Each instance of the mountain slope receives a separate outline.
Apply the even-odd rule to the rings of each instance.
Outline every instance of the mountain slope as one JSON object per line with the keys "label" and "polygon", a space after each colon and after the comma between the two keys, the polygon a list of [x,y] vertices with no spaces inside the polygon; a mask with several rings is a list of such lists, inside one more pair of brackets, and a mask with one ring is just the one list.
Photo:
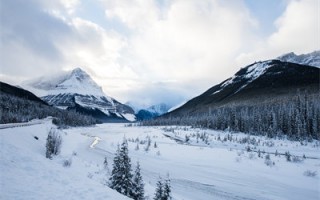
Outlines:
{"label": "mountain slope", "polygon": [[131,107],[121,103],[111,97],[105,95],[100,86],[97,85],[86,72],[79,68],[76,68],[70,72],[54,76],[50,78],[40,78],[26,83],[30,88],[32,90],[41,95],[43,100],[52,105],[62,109],[66,109],[75,110],[79,112],[88,114],[103,121],[131,121],[135,120],[134,112]]}
{"label": "mountain slope", "polygon": [[21,88],[15,87],[6,83],[2,82],[0,82],[0,92],[3,93],[10,95],[12,95],[21,98],[33,101],[43,104],[48,105],[47,103],[42,100],[32,93],[28,91]]}
{"label": "mountain slope", "polygon": [[145,125],[187,125],[210,128],[220,130],[226,130],[261,135],[265,135],[271,137],[286,137],[296,140],[315,139],[320,140],[320,68],[316,67],[277,60],[270,60],[254,63],[239,70],[234,76],[211,88],[202,94],[190,100],[182,106],[151,121],[144,122]]}
{"label": "mountain slope", "polygon": [[61,110],[57,108],[50,106],[46,103],[37,97],[32,93],[26,90],[4,83],[0,82],[0,124],[11,123],[27,122],[33,119],[40,119],[48,117],[53,117],[53,121],[56,125],[61,126],[81,126],[90,125],[98,123],[98,121],[90,116],[82,115],[78,113],[71,111]]}
{"label": "mountain slope", "polygon": [[263,100],[271,99],[276,97],[292,95],[296,93],[299,90],[307,90],[312,93],[315,93],[319,91],[319,68],[274,60],[270,60],[252,64],[238,71],[234,76],[211,88],[199,96],[192,99],[182,106],[169,113],[173,115],[183,114],[197,112],[204,112],[209,108],[225,106],[236,103],[237,104],[255,104],[259,103]]}

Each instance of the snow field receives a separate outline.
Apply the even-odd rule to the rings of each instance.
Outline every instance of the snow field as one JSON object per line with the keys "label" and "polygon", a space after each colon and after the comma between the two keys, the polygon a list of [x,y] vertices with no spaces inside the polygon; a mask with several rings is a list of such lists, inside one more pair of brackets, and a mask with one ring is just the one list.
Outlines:
{"label": "snow field", "polygon": [[[319,158],[320,152],[319,142],[306,143],[294,142],[286,140],[268,139],[264,137],[252,136],[248,139],[246,134],[197,129],[186,127],[143,127],[129,126],[122,124],[103,124],[92,127],[66,129],[62,135],[63,140],[61,154],[50,160],[45,158],[45,141],[52,123],[47,123],[1,130],[1,158],[0,162],[1,178],[1,199],[127,199],[105,185],[111,171],[114,153],[124,137],[128,140],[129,150],[133,170],[138,160],[140,162],[147,199],[152,199],[155,191],[156,182],[160,175],[163,179],[169,174],[171,181],[173,199],[195,200],[200,199],[295,199],[319,199],[320,195],[320,159],[302,159],[302,156]],[[291,155],[300,156],[297,162],[287,162],[285,155],[277,156],[271,153],[269,165],[265,164],[267,152],[273,152],[277,150],[280,154],[289,151]],[[317,175],[313,177],[304,175],[308,170],[312,172],[316,171]],[[67,167],[62,166],[65,160],[72,160],[71,166]],[[108,161],[108,169],[104,169],[103,162],[106,156]],[[252,137],[256,140],[255,144],[242,143],[238,141],[253,141]],[[151,139],[149,150],[144,150]],[[40,137],[35,141],[34,136]],[[246,150],[249,145],[251,151]],[[260,158],[257,154],[260,149]],[[224,140],[229,137],[234,139]],[[185,137],[189,138],[187,143]],[[155,142],[157,147],[153,147]]]}
{"label": "snow field", "polygon": [[[91,173],[99,173],[100,167],[90,161],[83,160],[82,157],[74,156],[70,153],[69,148],[82,149],[85,153],[87,148],[91,141],[89,138],[80,135],[75,137],[63,134],[63,140],[61,154],[51,160],[45,158],[45,146],[47,134],[52,126],[51,121],[44,124],[34,125],[26,127],[22,127],[6,129],[2,129],[0,134],[1,138],[0,142],[0,153],[1,157],[0,162],[0,178],[1,182],[0,189],[0,199],[12,200],[29,199],[122,199],[129,199],[100,183],[100,180],[89,178]],[[63,162],[68,159],[72,159],[72,163],[70,167],[63,167]],[[38,136],[38,141],[33,137]]]}

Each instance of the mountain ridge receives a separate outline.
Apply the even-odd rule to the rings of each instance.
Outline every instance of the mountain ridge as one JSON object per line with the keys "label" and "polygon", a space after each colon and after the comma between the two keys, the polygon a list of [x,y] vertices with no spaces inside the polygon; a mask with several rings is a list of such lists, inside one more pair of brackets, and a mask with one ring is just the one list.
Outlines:
{"label": "mountain ridge", "polygon": [[277,59],[284,62],[288,62],[295,63],[299,64],[312,66],[320,68],[320,50],[319,50],[306,54],[297,55],[293,52],[288,53],[278,57]]}
{"label": "mountain ridge", "polygon": [[[307,89],[313,93],[319,91],[319,68],[305,65],[293,64],[295,63],[282,62],[278,60],[267,61],[259,62],[258,65],[263,64],[268,65],[261,72],[259,69],[259,76],[252,76],[248,75],[251,71],[252,67],[257,65],[257,63],[255,63],[239,70],[234,76],[210,88],[200,95],[190,100],[180,107],[167,114],[172,114],[176,111],[182,110],[186,108],[192,112],[198,109],[202,106],[208,108],[208,107],[223,106],[228,104],[249,102],[252,103],[260,103],[257,99],[270,98],[291,93],[295,93],[298,88],[302,90]],[[285,72],[287,76],[284,75]]]}
{"label": "mountain ridge", "polygon": [[[273,72],[275,77],[279,77],[280,73],[285,73],[287,69],[287,71],[291,71],[290,77],[294,76],[295,73],[300,74],[297,72],[293,73],[291,67],[299,71],[298,66],[306,66],[310,68],[314,68],[310,74],[309,72],[310,77],[313,77],[313,90],[319,90],[319,85],[316,83],[319,82],[319,71],[315,68],[320,68],[320,51],[315,51],[308,54],[297,55],[293,53],[284,54],[275,59],[263,61],[256,62],[246,66],[247,67],[242,68],[231,77],[225,80],[220,83],[215,85],[207,90],[203,93],[191,99],[174,110],[170,110],[170,114],[176,110],[181,110],[180,108],[188,104],[192,104],[196,107],[196,99],[201,98],[208,95],[208,99],[205,101],[205,105],[214,102],[218,105],[223,105],[223,101],[228,99],[232,102],[232,98],[231,97],[236,95],[243,90],[247,90],[251,88],[250,84],[261,77],[263,77],[265,73],[269,71],[270,76]],[[280,81],[276,79],[273,81],[267,80],[267,78],[263,78],[265,82],[270,82],[270,86],[266,85],[264,87],[274,86],[276,82]],[[299,78],[299,83],[308,82],[308,80],[305,81]],[[284,83],[290,88],[290,82],[295,82],[292,80],[288,83]],[[271,68],[275,66],[276,68],[278,65],[278,70]],[[300,70],[300,73],[304,74],[304,70]],[[306,65],[310,63],[317,66]],[[284,91],[279,91],[279,93],[287,93]],[[237,95],[242,97],[243,99],[245,95]],[[259,92],[263,97],[263,92]],[[273,88],[273,92],[277,89]],[[308,63],[304,65],[303,62]],[[280,87],[282,85],[277,85]]]}

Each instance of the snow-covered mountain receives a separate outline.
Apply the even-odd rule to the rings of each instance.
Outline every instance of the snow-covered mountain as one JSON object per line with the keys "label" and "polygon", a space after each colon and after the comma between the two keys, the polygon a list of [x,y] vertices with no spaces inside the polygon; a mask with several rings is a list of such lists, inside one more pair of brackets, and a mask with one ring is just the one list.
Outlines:
{"label": "snow-covered mountain", "polygon": [[295,53],[291,52],[283,55],[277,58],[279,60],[284,62],[288,62],[300,64],[312,66],[319,67],[320,69],[320,50],[319,50],[311,53],[307,54],[296,55]]}
{"label": "snow-covered mountain", "polygon": [[305,91],[310,94],[319,93],[319,78],[320,72],[318,67],[312,65],[318,65],[319,51],[308,54],[297,56],[293,54],[287,54],[287,56],[279,57],[278,59],[256,62],[241,69],[232,77],[212,87],[202,94],[190,100],[180,107],[172,111],[165,115],[166,116],[178,117],[183,116],[208,113],[212,109],[228,106],[231,107],[237,105],[252,105],[259,104],[263,101],[278,99],[288,99],[297,94],[298,91]]}
{"label": "snow-covered mountain", "polygon": [[168,105],[164,103],[159,103],[161,104],[154,105],[147,108],[146,110],[150,112],[157,113],[159,115],[161,115],[167,112],[168,112],[168,111],[171,107]]}
{"label": "snow-covered mountain", "polygon": [[23,83],[27,86],[27,88],[39,96],[49,104],[62,109],[72,109],[91,115],[104,121],[117,120],[125,120],[134,121],[135,117],[133,109],[126,105],[119,102],[113,98],[105,94],[102,89],[86,72],[79,68],[72,70],[72,71],[55,75],[51,77],[43,77]]}
{"label": "snow-covered mountain", "polygon": [[171,107],[171,106],[168,105],[164,103],[160,103],[160,104],[153,105],[148,107],[144,109],[140,109],[136,112],[137,120],[146,120],[154,118],[159,116],[168,112]]}

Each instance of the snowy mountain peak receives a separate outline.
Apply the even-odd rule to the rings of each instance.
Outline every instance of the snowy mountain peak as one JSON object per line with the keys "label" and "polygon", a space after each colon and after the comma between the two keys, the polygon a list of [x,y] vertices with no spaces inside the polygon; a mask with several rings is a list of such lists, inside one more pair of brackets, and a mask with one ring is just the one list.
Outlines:
{"label": "snowy mountain peak", "polygon": [[319,67],[320,69],[320,50],[306,54],[296,55],[295,53],[291,52],[283,55],[277,58],[279,60],[284,62],[288,62],[300,64],[312,66]]}
{"label": "snowy mountain peak", "polygon": [[55,93],[62,93],[81,94],[86,95],[90,94],[91,95],[95,95],[104,96],[104,94],[101,87],[96,84],[93,80],[86,72],[79,68],[75,68],[77,69],[72,70],[69,77],[62,82],[58,84],[54,90]]}
{"label": "snowy mountain peak", "polygon": [[104,94],[102,89],[90,76],[90,75],[80,68],[76,68],[71,71],[48,77],[44,77],[31,81],[26,84],[28,89],[34,92],[50,105],[52,105],[64,109],[74,109],[80,112],[84,112],[105,121],[111,119],[126,119],[132,122],[135,118],[134,111],[129,107]]}
{"label": "snowy mountain peak", "polygon": [[162,103],[155,105],[151,106],[148,108],[146,109],[150,112],[156,113],[160,115],[165,113],[168,112],[169,108],[170,110],[170,106],[168,106],[168,105],[164,103]]}
{"label": "snowy mountain peak", "polygon": [[94,80],[90,76],[90,75],[80,68],[76,68],[71,71],[65,72],[48,77],[42,77],[25,83],[28,87],[28,88],[39,96],[53,95],[58,94],[72,94],[91,95],[106,96],[103,92],[101,87],[97,85]]}
{"label": "snowy mountain peak", "polygon": [[70,75],[76,77],[79,81],[84,80],[89,78],[91,79],[90,77],[85,71],[78,67],[79,68],[76,68],[72,70]]}

